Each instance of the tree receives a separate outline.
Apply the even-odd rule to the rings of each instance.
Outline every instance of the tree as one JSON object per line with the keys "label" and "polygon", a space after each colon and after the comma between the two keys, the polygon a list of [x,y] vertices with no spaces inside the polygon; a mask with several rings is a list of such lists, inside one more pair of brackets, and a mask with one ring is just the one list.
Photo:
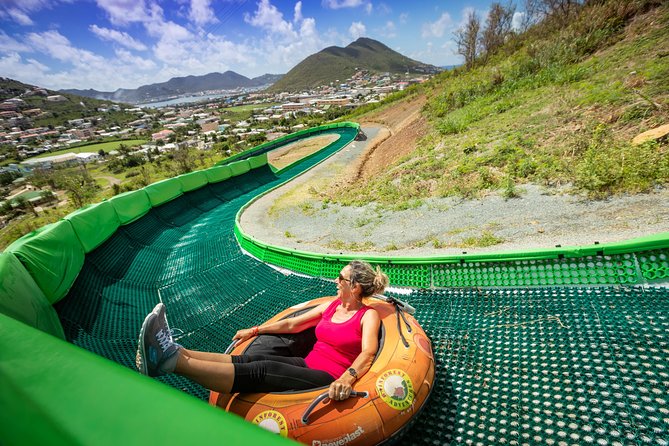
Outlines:
{"label": "tree", "polygon": [[16,198],[17,207],[23,210],[28,210],[32,212],[35,217],[39,216],[32,203],[23,196],[20,196]]}
{"label": "tree", "polygon": [[467,15],[466,22],[462,27],[455,31],[454,35],[457,47],[457,54],[462,55],[465,59],[465,66],[468,68],[472,68],[479,54],[479,36],[481,24],[478,15],[473,11],[469,11]]}
{"label": "tree", "polygon": [[1,172],[0,175],[0,186],[6,186],[12,183],[15,179],[20,177],[21,175],[17,172],[13,172],[9,171],[7,172]]}
{"label": "tree", "polygon": [[76,207],[81,207],[91,201],[95,196],[96,191],[99,187],[91,177],[81,173],[75,173],[71,174],[65,174],[60,177],[58,183],[58,188],[65,190]]}
{"label": "tree", "polygon": [[480,37],[480,47],[483,54],[486,58],[493,54],[504,44],[506,39],[511,32],[512,22],[515,10],[515,6],[510,4],[505,7],[498,3],[492,3],[486,22],[486,25]]}
{"label": "tree", "polygon": [[175,150],[173,154],[173,158],[177,165],[177,173],[180,174],[187,173],[193,171],[195,167],[195,162],[190,152],[187,147],[180,147]]}
{"label": "tree", "polygon": [[525,13],[521,25],[521,31],[524,31],[532,25],[550,16],[554,17],[558,26],[565,23],[574,11],[582,4],[582,0],[525,0]]}

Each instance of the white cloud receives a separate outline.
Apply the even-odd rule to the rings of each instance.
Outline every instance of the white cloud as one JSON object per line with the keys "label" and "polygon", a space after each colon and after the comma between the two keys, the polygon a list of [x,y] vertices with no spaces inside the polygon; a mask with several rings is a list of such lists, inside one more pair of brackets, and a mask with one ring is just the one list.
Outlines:
{"label": "white cloud", "polygon": [[64,3],[72,1],[70,0],[0,0],[0,19],[11,20],[25,26],[34,24],[29,14],[53,7],[59,3]]}
{"label": "white cloud", "polygon": [[4,32],[0,30],[0,52],[22,52],[29,51],[30,47],[20,42],[9,36]]}
{"label": "white cloud", "polygon": [[147,49],[145,45],[132,37],[127,33],[107,28],[100,27],[96,25],[89,26],[89,30],[103,40],[115,42],[125,47],[139,51],[143,51]]}
{"label": "white cloud", "polygon": [[409,52],[408,57],[412,58],[412,59],[438,66],[460,65],[463,61],[462,56],[456,54],[455,47],[455,43],[451,38],[443,44],[438,46],[430,42],[425,44],[420,51]]}
{"label": "white cloud", "polygon": [[436,37],[441,38],[444,34],[445,30],[449,27],[453,25],[453,21],[448,13],[443,13],[439,19],[435,22],[430,22],[423,24],[422,31],[422,38]]}
{"label": "white cloud", "polygon": [[153,60],[142,57],[136,56],[124,49],[117,49],[115,52],[117,59],[121,62],[132,66],[140,70],[148,71],[156,68],[157,66]]}
{"label": "white cloud", "polygon": [[353,8],[358,7],[364,4],[368,4],[366,0],[323,0],[322,5],[326,8],[330,9]]}
{"label": "white cloud", "polygon": [[365,5],[365,11],[367,15],[371,15],[371,14],[373,11],[373,6],[371,2]]}
{"label": "white cloud", "polygon": [[165,20],[164,17],[162,8],[156,4],[151,4],[148,18],[143,21],[143,23],[147,31],[151,36],[156,37],[163,41],[179,41],[191,39],[193,36],[186,28],[174,22]]}
{"label": "white cloud", "polygon": [[[480,19],[480,16],[474,8],[470,7],[467,7],[462,10],[460,22],[457,24],[457,28],[461,28],[466,26],[469,17],[472,13],[477,15]],[[487,17],[487,13],[486,11],[486,15]]]}
{"label": "white cloud", "polygon": [[294,11],[294,20],[293,18],[294,23],[298,23],[303,20],[302,9],[302,3],[303,2],[299,1],[295,4]]}
{"label": "white cloud", "polygon": [[40,33],[30,33],[26,36],[28,41],[34,49],[55,59],[72,64],[76,66],[98,63],[104,63],[104,58],[89,51],[80,49],[73,47],[68,39],[57,31],[48,31]]}
{"label": "white cloud", "polygon": [[409,15],[408,13],[401,13],[399,17],[399,20],[401,24],[406,24],[408,19]]}
{"label": "white cloud", "polygon": [[107,13],[112,24],[119,25],[126,25],[135,22],[143,22],[148,18],[149,14],[146,4],[144,0],[96,0],[98,6]]}
{"label": "white cloud", "polygon": [[7,13],[13,20],[22,25],[32,25],[33,22],[28,15],[24,12],[20,10],[12,8],[12,9],[7,10]]}
{"label": "white cloud", "polygon": [[258,4],[258,8],[253,15],[245,14],[244,20],[251,25],[274,33],[288,35],[295,35],[292,24],[290,22],[283,20],[283,14],[273,5],[267,0],[261,0]]}
{"label": "white cloud", "polygon": [[396,27],[393,21],[387,21],[385,25],[379,30],[379,34],[387,38],[395,38],[396,36]]}
{"label": "white cloud", "polygon": [[366,35],[366,29],[365,25],[361,22],[353,22],[349,28],[349,33],[351,37],[355,40]]}
{"label": "white cloud", "polygon": [[191,0],[191,8],[189,14],[189,19],[199,26],[203,26],[209,23],[214,23],[218,22],[218,21],[212,8],[211,7],[211,0]]}
{"label": "white cloud", "polygon": [[527,13],[523,12],[515,12],[512,19],[512,28],[515,32],[516,31],[520,30],[524,19]]}

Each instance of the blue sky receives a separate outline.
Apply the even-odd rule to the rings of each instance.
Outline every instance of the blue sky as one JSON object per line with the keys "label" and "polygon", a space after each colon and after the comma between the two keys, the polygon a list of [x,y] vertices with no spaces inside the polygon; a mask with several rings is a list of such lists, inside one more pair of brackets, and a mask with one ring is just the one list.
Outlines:
{"label": "blue sky", "polygon": [[491,0],[442,1],[358,0],[313,0],[291,1],[269,0],[0,0],[0,76],[53,89],[75,88],[111,91],[164,81],[176,76],[196,75],[231,70],[249,77],[270,73],[285,73],[307,56],[332,45],[345,46],[359,37],[370,37],[413,59],[440,66],[456,64],[462,61],[454,52],[453,31],[458,28],[468,10],[475,10],[484,20]]}

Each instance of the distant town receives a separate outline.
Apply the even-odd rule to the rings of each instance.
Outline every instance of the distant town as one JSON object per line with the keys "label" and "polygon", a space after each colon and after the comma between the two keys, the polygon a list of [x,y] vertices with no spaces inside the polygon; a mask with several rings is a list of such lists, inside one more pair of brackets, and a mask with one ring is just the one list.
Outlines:
{"label": "distant town", "polygon": [[[412,84],[425,82],[430,75],[375,73],[358,69],[351,78],[300,93],[283,92],[274,94],[258,91],[226,92],[206,92],[215,95],[229,95],[202,102],[177,104],[159,108],[141,107],[104,101],[89,115],[63,121],[60,125],[34,126],[47,112],[31,106],[29,98],[39,96],[47,103],[59,103],[71,101],[68,97],[39,88],[32,88],[15,97],[4,100],[0,105],[0,174],[2,179],[0,203],[0,228],[10,218],[16,215],[17,207],[34,209],[57,204],[59,198],[66,200],[67,195],[57,196],[55,188],[31,183],[31,173],[84,165],[101,165],[126,158],[136,160],[130,167],[184,150],[215,151],[220,159],[261,143],[312,125],[316,125],[339,118],[362,106],[377,104],[393,92],[402,91]],[[97,143],[118,141],[122,150],[109,150]],[[104,117],[110,113],[122,114],[125,118],[112,121]],[[115,193],[124,190],[115,185]]]}

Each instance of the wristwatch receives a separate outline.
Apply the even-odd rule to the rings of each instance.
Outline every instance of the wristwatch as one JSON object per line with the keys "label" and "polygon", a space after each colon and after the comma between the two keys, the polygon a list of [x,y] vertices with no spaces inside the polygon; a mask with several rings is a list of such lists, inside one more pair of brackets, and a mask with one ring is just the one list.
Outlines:
{"label": "wristwatch", "polygon": [[353,368],[352,367],[348,369],[348,373],[353,376],[357,381],[358,378],[357,371]]}

